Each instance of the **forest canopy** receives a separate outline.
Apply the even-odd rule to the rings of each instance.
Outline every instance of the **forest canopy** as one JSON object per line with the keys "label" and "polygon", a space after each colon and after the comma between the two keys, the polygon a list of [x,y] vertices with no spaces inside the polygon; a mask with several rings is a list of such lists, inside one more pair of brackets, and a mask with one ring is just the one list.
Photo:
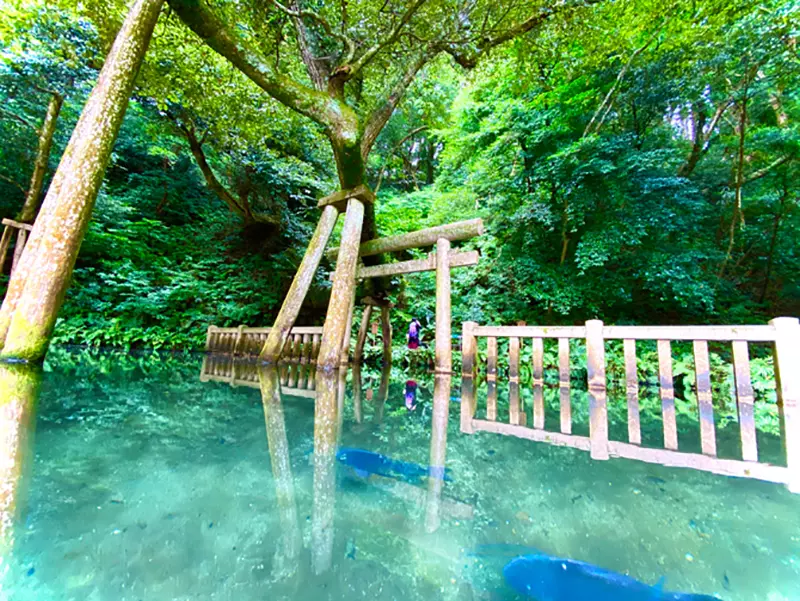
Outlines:
{"label": "forest canopy", "polygon": [[[197,348],[202,345],[206,325],[271,325],[318,219],[317,199],[341,188],[367,183],[378,196],[363,236],[388,235],[480,216],[488,231],[470,244],[482,252],[479,266],[454,272],[454,322],[470,319],[486,323],[579,323],[592,318],[619,323],[762,323],[772,317],[800,313],[798,270],[800,115],[799,5],[791,1],[626,1],[373,1],[311,2],[170,0],[163,10],[132,97],[56,329],[55,341],[130,346]],[[51,149],[42,166],[42,197],[127,9],[127,2],[3,2],[0,36],[0,194],[3,216],[28,221],[42,134],[57,98]],[[427,322],[434,316],[433,275],[419,274],[387,283],[398,324],[414,314]],[[332,263],[322,264],[298,323],[319,324],[324,317]]]}

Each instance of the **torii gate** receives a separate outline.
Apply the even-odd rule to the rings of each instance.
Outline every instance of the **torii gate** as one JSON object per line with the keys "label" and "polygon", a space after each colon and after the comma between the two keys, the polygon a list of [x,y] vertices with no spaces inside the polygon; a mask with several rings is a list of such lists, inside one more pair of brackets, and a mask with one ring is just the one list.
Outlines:
{"label": "torii gate", "polygon": [[[366,203],[374,204],[375,196],[366,185],[362,185],[352,189],[340,191],[321,199],[317,205],[322,208],[322,215],[260,356],[262,360],[272,363],[277,362],[298,315],[339,214],[346,207],[340,247],[332,249],[328,253],[338,258],[317,363],[318,370],[333,370],[339,365],[343,343],[352,323],[357,278],[376,277],[436,269],[437,275],[436,330],[436,372],[449,374],[452,368],[451,353],[451,323],[450,268],[478,263],[478,252],[459,253],[450,251],[451,242],[468,239],[483,233],[483,220],[475,219],[360,243],[360,239]],[[436,254],[420,260],[358,268],[358,257],[436,245]]]}

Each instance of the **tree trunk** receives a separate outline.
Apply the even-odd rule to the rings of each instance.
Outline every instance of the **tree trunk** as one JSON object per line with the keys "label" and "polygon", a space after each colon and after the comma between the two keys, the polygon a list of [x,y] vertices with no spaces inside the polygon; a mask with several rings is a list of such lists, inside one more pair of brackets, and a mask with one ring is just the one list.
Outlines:
{"label": "tree trunk", "polygon": [[719,271],[718,276],[718,281],[721,281],[727,266],[732,256],[735,243],[735,233],[742,215],[742,191],[744,183],[744,167],[745,159],[744,152],[746,131],[747,111],[747,101],[748,103],[747,91],[745,90],[740,113],[738,151],[737,163],[735,177],[735,195],[733,211],[730,224],[728,244],[726,254]]}
{"label": "tree trunk", "polygon": [[25,223],[33,223],[41,203],[41,195],[48,166],[58,117],[63,104],[63,97],[59,94],[52,94],[44,121],[40,130],[36,158],[34,164],[34,168],[24,205],[15,220]]}
{"label": "tree trunk", "polygon": [[760,296],[759,303],[764,303],[768,292],[772,269],[774,261],[774,256],[777,243],[780,225],[784,212],[785,203],[789,193],[786,185],[781,196],[778,210],[775,216],[770,243],[767,262],[764,279]]}
{"label": "tree trunk", "polygon": [[164,0],[136,0],[124,22],[104,65],[94,89],[90,95],[55,174],[29,243],[18,268],[12,277],[0,314],[0,338],[3,342],[2,356],[30,360],[40,360],[45,354],[59,310],[69,283],[80,246],[86,232],[97,195],[141,64],[148,46]]}

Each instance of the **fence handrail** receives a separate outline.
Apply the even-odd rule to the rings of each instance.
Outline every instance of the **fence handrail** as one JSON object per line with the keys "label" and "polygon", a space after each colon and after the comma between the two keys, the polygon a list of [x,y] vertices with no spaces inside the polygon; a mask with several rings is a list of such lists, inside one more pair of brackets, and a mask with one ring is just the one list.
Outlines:
{"label": "fence handrail", "polygon": [[[291,331],[292,334],[322,334],[323,328],[322,326],[294,326]],[[244,334],[269,334],[272,328],[270,327],[241,327]],[[222,327],[211,325],[208,328],[208,332],[219,333],[236,333],[239,331],[239,327]]]}
{"label": "fence handrail", "polygon": [[[774,342],[776,338],[776,329],[771,325],[734,325],[660,326],[629,326],[603,326],[603,339],[615,339],[689,341],[695,340],[718,341],[729,341],[740,340],[752,342]],[[549,338],[586,338],[586,326],[475,326],[472,331],[474,336],[487,337]]]}
{"label": "fence handrail", "polygon": [[[584,326],[480,326],[474,322],[464,322],[462,341],[462,374],[468,385],[462,389],[470,392],[479,361],[477,338],[486,338],[487,420],[475,420],[475,405],[468,393],[462,400],[462,431],[487,430],[581,448],[587,441],[571,433],[570,378],[570,339],[585,339],[589,411],[589,451],[594,459],[607,459],[611,456],[625,457],[673,466],[690,467],[710,471],[787,483],[791,491],[800,493],[800,319],[782,317],[771,320],[768,325],[642,326],[607,326],[598,320],[587,321]],[[777,401],[781,421],[786,467],[759,463],[753,389],[750,371],[749,342],[771,342],[773,346]],[[717,457],[708,345],[709,340],[730,342],[742,453],[741,460],[724,460]],[[679,453],[671,341],[692,341],[702,454]],[[657,341],[659,393],[661,401],[664,449],[648,449],[641,446],[636,348],[636,340]],[[628,418],[628,443],[610,440],[608,431],[607,390],[608,386],[605,369],[605,344],[606,340],[623,340]],[[558,339],[559,357],[559,396],[561,416],[560,433],[545,431],[543,392],[543,342],[545,338]],[[521,409],[519,390],[520,346],[524,338],[532,338],[533,429],[524,428],[526,413]],[[498,339],[508,337],[509,424],[497,424]]]}

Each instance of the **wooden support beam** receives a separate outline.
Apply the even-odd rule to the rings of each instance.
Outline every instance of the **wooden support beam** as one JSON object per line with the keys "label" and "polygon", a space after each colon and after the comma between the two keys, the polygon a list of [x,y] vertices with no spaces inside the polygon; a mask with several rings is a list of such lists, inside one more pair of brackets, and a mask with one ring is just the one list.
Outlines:
{"label": "wooden support beam", "polygon": [[354,198],[366,204],[374,204],[375,200],[375,196],[367,186],[362,184],[354,188],[345,190],[340,190],[319,200],[317,206],[321,208],[327,206],[335,206],[339,212],[345,212],[349,199]]}
{"label": "wooden support beam", "polygon": [[392,361],[392,328],[390,318],[390,306],[383,306],[381,309],[381,326],[383,349],[383,365],[386,366],[390,365]]}
{"label": "wooden support beam", "polygon": [[450,241],[446,238],[441,238],[437,241],[436,286],[436,321],[435,344],[435,372],[441,374],[450,374],[452,370],[451,312],[451,288],[449,259]]}
{"label": "wooden support beam", "polygon": [[278,361],[286,341],[299,313],[320,262],[325,247],[338,218],[338,210],[332,206],[326,206],[323,210],[314,233],[271,330],[268,338],[261,352],[260,357],[263,361],[274,363]]}
{"label": "wooden support beam", "polygon": [[[430,246],[436,244],[438,240],[444,238],[451,242],[469,239],[482,234],[484,230],[482,219],[469,220],[453,223],[390,237],[375,239],[362,243],[359,250],[359,256],[363,257]],[[333,258],[338,255],[339,248],[334,248],[327,251],[326,256]]]}
{"label": "wooden support beam", "polygon": [[364,204],[354,197],[349,199],[341,236],[342,251],[339,255],[323,331],[321,344],[317,363],[318,369],[327,370],[335,369],[339,363],[341,347],[352,302],[355,286],[355,275],[358,257],[358,246],[361,234],[365,210]]}
{"label": "wooden support beam", "polygon": [[[359,266],[356,273],[357,280],[375,277],[383,277],[411,273],[434,271],[436,267],[436,254],[432,253],[424,259],[413,260],[370,266]],[[481,256],[478,251],[449,251],[449,264],[450,268],[477,265]]]}
{"label": "wooden support beam", "polygon": [[756,427],[754,419],[754,395],[751,380],[748,346],[747,341],[732,341],[734,376],[737,398],[737,403],[742,451],[742,459],[746,461],[758,461],[758,455],[756,437]]}

